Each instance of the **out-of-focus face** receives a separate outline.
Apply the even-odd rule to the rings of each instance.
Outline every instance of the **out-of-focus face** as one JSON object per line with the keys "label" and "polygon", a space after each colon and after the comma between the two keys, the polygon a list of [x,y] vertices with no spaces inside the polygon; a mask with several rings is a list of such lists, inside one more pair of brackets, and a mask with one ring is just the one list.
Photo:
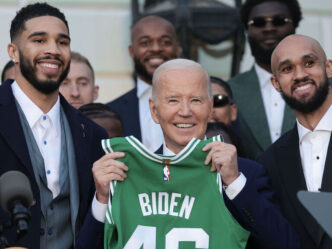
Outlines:
{"label": "out-of-focus face", "polygon": [[133,58],[137,75],[143,80],[150,84],[152,83],[152,76],[157,67],[166,61],[179,57],[179,45],[178,45],[175,31],[172,25],[159,17],[154,17],[147,17],[138,22],[133,28],[132,33],[132,43],[129,47],[130,56]]}
{"label": "out-of-focus face", "polygon": [[325,100],[328,94],[329,88],[328,77],[332,77],[332,65],[331,61],[327,61],[324,51],[316,41],[306,36],[294,35],[288,37],[280,43],[273,54],[272,59],[272,70],[274,74],[272,78],[272,82],[275,88],[281,92],[286,102],[294,109],[302,113],[309,113],[319,108]]}
{"label": "out-of-focus face", "polygon": [[83,105],[91,103],[98,97],[98,86],[95,86],[94,81],[93,75],[91,70],[85,63],[73,60],[72,60],[69,73],[65,80],[61,83],[60,88],[60,92],[65,98],[69,103],[77,109]]}
{"label": "out-of-focus face", "polygon": [[63,21],[58,18],[51,16],[43,16],[30,19],[25,22],[25,28],[15,44],[10,44],[8,49],[11,57],[15,59],[20,65],[16,80],[24,84],[30,84],[41,93],[48,94],[57,91],[60,84],[66,76],[69,70],[70,52],[70,41],[68,29]]}
{"label": "out-of-focus face", "polygon": [[[237,116],[237,108],[236,104],[232,103],[228,103],[223,106],[217,107],[213,107],[213,111],[211,115],[209,123],[210,122],[219,122],[223,123],[227,125],[230,125],[232,121],[235,121]],[[221,95],[229,97],[227,93],[224,89],[223,87],[216,83],[211,82],[212,92],[213,96],[220,95]]]}
{"label": "out-of-focus face", "polygon": [[118,137],[122,137],[123,135],[123,130],[121,122],[117,119],[108,117],[104,117],[102,118],[92,118],[93,121],[102,127],[107,131],[109,138]]}
{"label": "out-of-focus face", "polygon": [[273,19],[284,20],[285,17],[287,20],[291,20],[291,16],[290,12],[288,8],[285,4],[278,2],[273,2],[268,1],[257,5],[252,9],[249,18],[249,23],[252,19],[253,23],[248,25],[248,39],[251,49],[252,54],[258,64],[270,65],[271,56],[274,49],[281,40],[285,37],[291,34],[295,33],[295,28],[292,21],[286,22],[282,25],[278,25],[273,24],[273,21],[266,21],[265,25],[258,27],[257,24],[260,20],[259,19],[271,20]]}
{"label": "out-of-focus face", "polygon": [[159,77],[156,88],[155,100],[150,100],[150,108],[154,121],[160,124],[163,132],[166,145],[172,152],[177,153],[181,151],[193,137],[204,139],[207,125],[212,109],[212,100],[208,94],[208,89],[204,72],[199,67],[189,67],[189,68],[174,70],[168,70],[163,72]]}

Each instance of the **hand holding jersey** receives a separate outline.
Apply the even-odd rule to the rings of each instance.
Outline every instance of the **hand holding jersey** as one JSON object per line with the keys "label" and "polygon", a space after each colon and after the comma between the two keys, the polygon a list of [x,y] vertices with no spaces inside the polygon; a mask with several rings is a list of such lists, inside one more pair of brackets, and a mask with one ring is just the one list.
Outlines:
{"label": "hand holding jersey", "polygon": [[223,183],[228,186],[235,180],[239,177],[240,174],[238,168],[236,147],[234,145],[216,141],[206,145],[203,149],[203,151],[209,151],[205,161],[205,165],[208,165],[212,160],[212,165],[210,171],[214,171],[217,170],[220,174],[222,178]]}

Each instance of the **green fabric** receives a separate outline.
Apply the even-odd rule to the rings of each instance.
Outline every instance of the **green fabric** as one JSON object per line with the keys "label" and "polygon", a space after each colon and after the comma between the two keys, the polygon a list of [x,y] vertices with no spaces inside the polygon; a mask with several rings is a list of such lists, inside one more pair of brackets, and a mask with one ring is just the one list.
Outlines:
{"label": "green fabric", "polygon": [[[248,157],[255,160],[259,155],[271,145],[272,141],[270,134],[262,96],[257,75],[254,66],[248,71],[240,74],[229,80],[228,82],[232,90],[234,99],[238,107],[238,114],[243,135],[243,143],[245,151]],[[295,114],[286,104],[282,126],[282,134],[293,128],[295,124]]]}
{"label": "green fabric", "polygon": [[[222,139],[218,136],[205,141],[201,141],[194,138],[179,154],[170,157],[157,155],[149,151],[137,140],[133,137],[117,138],[103,140],[102,144],[106,152],[119,151],[125,152],[126,156],[119,160],[125,163],[129,168],[127,180],[120,182],[112,182],[110,188],[111,197],[108,205],[105,224],[104,247],[109,249],[126,248],[135,249],[142,248],[147,249],[164,248],[168,249],[181,248],[193,248],[230,249],[245,248],[249,234],[249,232],[242,228],[230,214],[223,200],[222,194],[221,179],[218,173],[209,171],[210,166],[205,166],[204,162],[207,152],[203,152],[202,148],[209,142]],[[164,167],[167,163],[169,167],[169,181],[164,180]],[[188,242],[182,242],[185,237]],[[137,240],[133,242],[135,235]]]}

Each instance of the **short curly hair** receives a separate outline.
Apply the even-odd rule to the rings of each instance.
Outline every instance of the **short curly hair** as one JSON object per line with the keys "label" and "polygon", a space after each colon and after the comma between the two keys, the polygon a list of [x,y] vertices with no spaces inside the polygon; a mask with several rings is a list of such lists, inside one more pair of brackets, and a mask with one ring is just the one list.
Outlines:
{"label": "short curly hair", "polygon": [[63,21],[67,28],[69,33],[69,29],[67,21],[63,13],[57,8],[50,5],[46,3],[34,3],[36,4],[31,4],[24,7],[19,10],[14,18],[11,23],[10,32],[10,37],[12,42],[16,39],[19,34],[24,31],[25,26],[25,22],[33,18],[45,16],[53,16],[58,18]]}
{"label": "short curly hair", "polygon": [[297,0],[247,0],[242,6],[240,13],[241,13],[241,20],[243,24],[246,29],[248,28],[248,24],[249,18],[251,11],[255,6],[265,2],[279,2],[287,6],[292,17],[293,23],[295,28],[297,28],[301,19],[302,19],[302,14],[301,9]]}

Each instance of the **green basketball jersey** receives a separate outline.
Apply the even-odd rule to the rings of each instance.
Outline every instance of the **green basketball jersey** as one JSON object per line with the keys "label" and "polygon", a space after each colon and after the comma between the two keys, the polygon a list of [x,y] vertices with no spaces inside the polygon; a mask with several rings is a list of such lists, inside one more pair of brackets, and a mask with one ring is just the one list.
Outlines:
{"label": "green basketball jersey", "polygon": [[118,151],[127,153],[124,158],[118,159],[128,166],[127,178],[122,182],[110,182],[110,195],[105,222],[104,248],[111,249],[181,249],[203,248],[220,249],[230,249],[245,248],[249,234],[246,230],[239,225],[229,212],[223,200],[221,178],[219,173],[209,171],[210,167],[203,164],[207,153],[201,150],[207,143],[217,140],[221,140],[220,135],[204,141],[193,138],[181,152],[173,156],[164,156],[155,154],[148,150],[135,137],[131,137],[107,139],[102,141],[103,148],[107,153]]}

